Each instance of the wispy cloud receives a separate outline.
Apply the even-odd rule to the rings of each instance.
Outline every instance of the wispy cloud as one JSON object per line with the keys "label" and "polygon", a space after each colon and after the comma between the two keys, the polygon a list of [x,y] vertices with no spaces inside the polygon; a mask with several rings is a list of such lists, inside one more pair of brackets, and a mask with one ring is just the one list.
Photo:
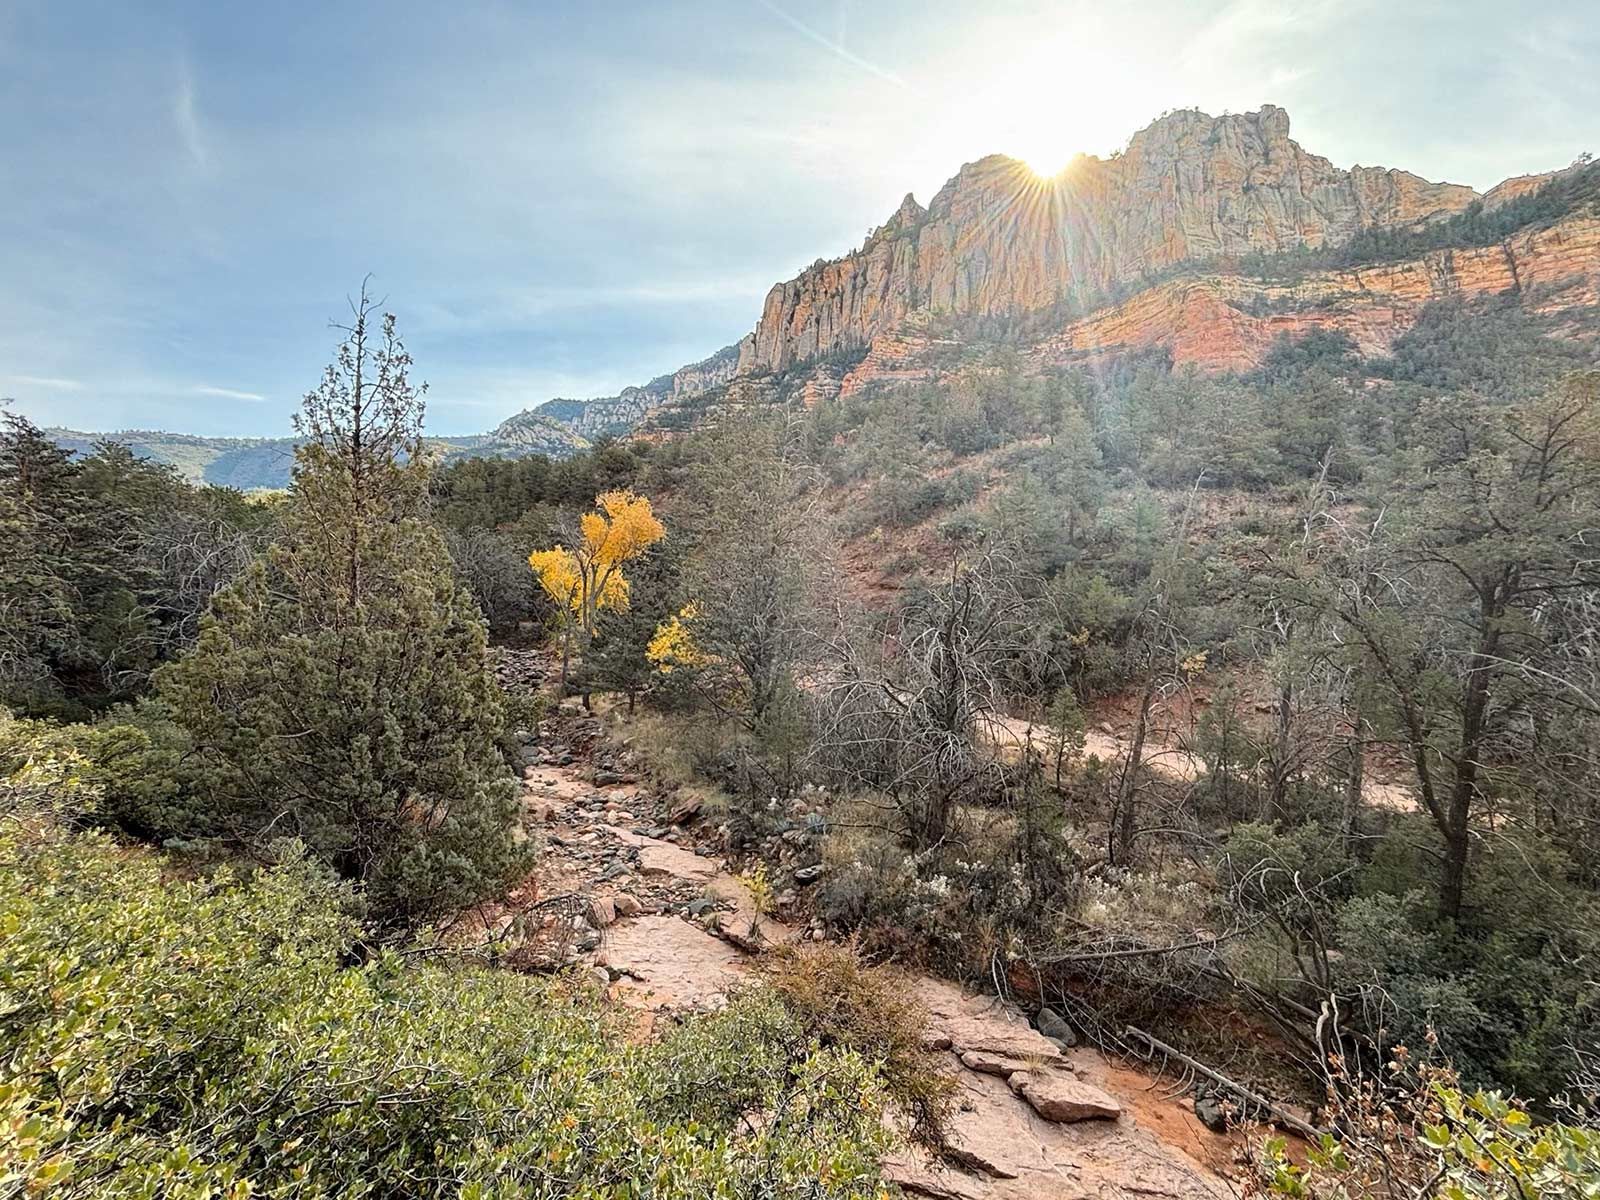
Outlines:
{"label": "wispy cloud", "polygon": [[9,376],[9,381],[14,384],[29,387],[61,391],[81,391],[85,386],[82,381],[76,379],[61,377],[22,375]]}
{"label": "wispy cloud", "polygon": [[203,169],[208,165],[210,156],[208,143],[199,114],[192,71],[186,58],[179,62],[177,82],[174,95],[172,113],[175,127],[186,154],[195,167]]}
{"label": "wispy cloud", "polygon": [[908,86],[905,80],[892,72],[886,70],[852,52],[842,45],[809,26],[768,0],[756,0],[759,4],[803,36],[849,63],[887,82],[900,87]]}
{"label": "wispy cloud", "polygon": [[192,394],[202,396],[251,402],[263,402],[268,398],[261,394],[247,391],[204,385],[198,385],[190,389]]}

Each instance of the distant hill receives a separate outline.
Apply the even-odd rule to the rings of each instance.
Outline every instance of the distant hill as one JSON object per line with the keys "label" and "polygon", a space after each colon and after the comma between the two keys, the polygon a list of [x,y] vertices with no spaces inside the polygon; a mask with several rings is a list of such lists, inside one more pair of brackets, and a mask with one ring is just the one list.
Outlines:
{"label": "distant hill", "polygon": [[185,478],[197,482],[206,482],[245,490],[287,487],[296,441],[291,438],[250,438],[206,437],[157,431],[133,430],[102,434],[54,428],[45,431],[61,447],[83,454],[91,452],[96,441],[113,440],[125,444],[137,455],[174,466]]}
{"label": "distant hill", "polygon": [[[119,431],[105,434],[54,428],[45,431],[60,447],[87,455],[99,440],[111,440],[126,444],[136,455],[174,466],[188,480],[245,490],[278,489],[288,487],[297,439],[208,437],[148,430]],[[561,458],[588,443],[556,423],[521,414],[489,434],[427,439],[428,448],[441,462],[463,457],[521,457],[537,453]]]}

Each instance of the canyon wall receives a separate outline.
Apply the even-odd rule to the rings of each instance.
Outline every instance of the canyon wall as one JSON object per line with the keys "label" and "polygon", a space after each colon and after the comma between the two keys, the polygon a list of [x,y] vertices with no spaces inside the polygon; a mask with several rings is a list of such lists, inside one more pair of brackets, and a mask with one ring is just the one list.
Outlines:
{"label": "canyon wall", "polygon": [[[1290,139],[1288,114],[1270,104],[1256,112],[1214,117],[1192,110],[1168,114],[1133,136],[1125,150],[1106,159],[1081,157],[1051,180],[1012,159],[993,155],[965,166],[923,207],[910,195],[856,252],[817,264],[769,290],[754,332],[708,358],[610,398],[554,401],[513,418],[496,433],[511,442],[525,423],[528,442],[552,442],[552,423],[580,441],[620,432],[653,439],[673,436],[721,413],[781,402],[810,404],[872,386],[933,379],[984,338],[983,318],[1002,318],[1010,339],[1034,368],[1059,367],[1130,349],[1166,346],[1175,360],[1215,372],[1255,367],[1278,337],[1329,328],[1345,331],[1365,355],[1384,354],[1431,301],[1514,291],[1529,308],[1548,313],[1600,306],[1600,217],[1593,202],[1528,214],[1525,226],[1489,245],[1437,250],[1357,269],[1300,269],[1291,282],[1257,278],[1248,267],[1250,256],[1344,244],[1365,230],[1415,230],[1478,205],[1483,215],[1530,197],[1566,171],[1512,178],[1485,193],[1378,166],[1339,168]],[[1287,274],[1296,269],[1291,258],[1272,267]]]}
{"label": "canyon wall", "polygon": [[1449,215],[1479,199],[1468,186],[1429,182],[1404,171],[1364,167],[1342,170],[1290,140],[1287,113],[1267,105],[1258,112],[1214,118],[1192,110],[1170,114],[1135,135],[1124,152],[1108,159],[1080,158],[1054,179],[1042,179],[1018,161],[995,155],[963,167],[923,209],[909,195],[892,218],[851,255],[815,266],[769,291],[756,331],[740,348],[739,374],[776,370],[838,351],[863,348],[919,310],[979,317],[1040,310],[1069,299],[1080,302],[1181,261],[1339,243],[1365,227],[1410,225]]}

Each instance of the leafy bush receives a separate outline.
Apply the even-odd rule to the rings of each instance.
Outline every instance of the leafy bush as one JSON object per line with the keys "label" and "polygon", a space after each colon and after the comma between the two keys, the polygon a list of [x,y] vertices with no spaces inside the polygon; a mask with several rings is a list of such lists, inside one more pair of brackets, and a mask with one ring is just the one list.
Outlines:
{"label": "leafy bush", "polygon": [[877,1066],[890,1097],[911,1116],[913,1135],[933,1144],[941,1140],[954,1082],[939,1069],[923,1043],[928,1017],[912,994],[891,977],[867,967],[853,945],[815,943],[807,946],[780,945],[761,960],[761,975],[798,1021],[807,1039],[823,1047],[842,1047],[859,1054]]}
{"label": "leafy bush", "polygon": [[[0,821],[0,1190],[66,1198],[119,1195],[187,1197],[422,1195],[477,1197],[789,1195],[848,1198],[878,1196],[884,1094],[873,1061],[882,1043],[838,1034],[770,989],[754,990],[714,1017],[691,1020],[651,1047],[631,1046],[617,1020],[574,984],[388,955],[360,966],[345,965],[355,926],[345,907],[351,892],[303,856],[270,871],[172,879],[159,856],[125,852],[106,837],[12,816]],[[9,811],[20,803],[16,779],[6,786]]]}
{"label": "leafy bush", "polygon": [[1388,1065],[1389,1079],[1349,1080],[1336,1074],[1332,1105],[1340,1135],[1325,1135],[1319,1143],[1292,1160],[1281,1137],[1257,1141],[1261,1170],[1246,1193],[1309,1200],[1344,1200],[1348,1197],[1381,1198],[1443,1197],[1447,1200],[1498,1197],[1532,1200],[1593,1196],[1600,1192],[1600,1131],[1578,1114],[1573,1121],[1538,1122],[1523,1106],[1495,1092],[1465,1092],[1450,1069],[1426,1064],[1413,1071],[1404,1047]]}

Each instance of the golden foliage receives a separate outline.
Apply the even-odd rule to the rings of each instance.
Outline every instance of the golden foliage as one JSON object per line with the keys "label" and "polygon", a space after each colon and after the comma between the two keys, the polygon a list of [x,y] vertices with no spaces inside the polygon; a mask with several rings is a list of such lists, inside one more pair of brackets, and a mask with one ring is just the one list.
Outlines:
{"label": "golden foliage", "polygon": [[658,626],[646,649],[646,657],[661,674],[670,674],[677,668],[693,669],[707,662],[705,654],[695,643],[689,626],[698,615],[697,605],[691,601],[676,614]]}
{"label": "golden foliage", "polygon": [[528,560],[544,591],[564,611],[570,611],[586,634],[593,636],[597,614],[604,610],[626,610],[629,602],[629,584],[621,568],[666,535],[647,498],[626,490],[613,490],[596,496],[597,510],[581,517],[579,545],[571,549],[561,545],[532,553]]}
{"label": "golden foliage", "polygon": [[562,608],[578,609],[579,574],[575,557],[573,553],[558,545],[552,549],[533,552],[529,557],[530,566],[538,578],[542,589]]}

